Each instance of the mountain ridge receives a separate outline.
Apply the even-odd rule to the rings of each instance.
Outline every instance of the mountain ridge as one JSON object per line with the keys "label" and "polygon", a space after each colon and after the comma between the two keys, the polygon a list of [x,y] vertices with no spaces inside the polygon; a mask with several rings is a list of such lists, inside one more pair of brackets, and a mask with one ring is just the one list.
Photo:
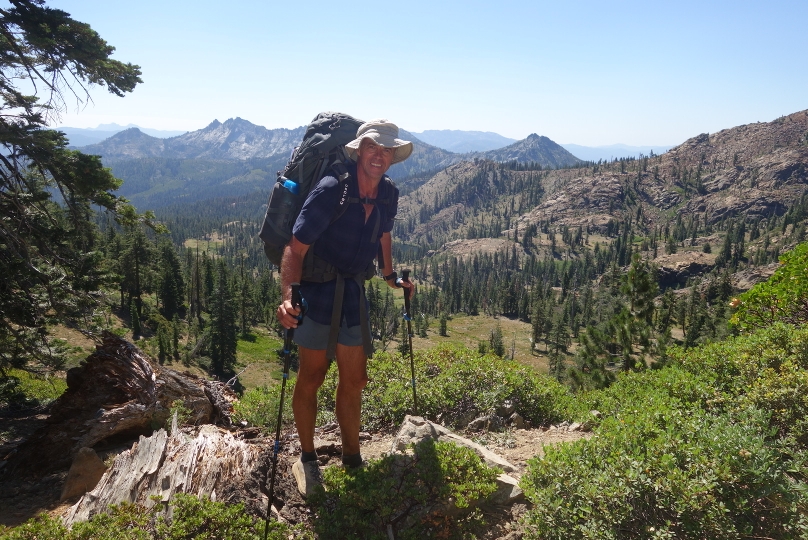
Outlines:
{"label": "mountain ridge", "polygon": [[[292,151],[304,137],[305,126],[293,129],[268,129],[237,117],[220,122],[217,118],[202,129],[167,139],[152,137],[135,128],[124,130],[100,143],[83,147],[85,153],[101,155],[105,165],[111,167],[114,174],[125,180],[120,192],[138,206],[148,205],[152,208],[170,203],[173,196],[188,200],[226,195],[237,195],[269,188],[276,173],[284,167]],[[533,139],[523,144],[516,143],[507,147],[507,155],[501,150],[469,154],[456,154],[423,142],[416,136],[402,129],[401,136],[413,141],[414,151],[409,159],[392,167],[388,173],[406,190],[412,190],[425,181],[428,175],[458,162],[473,159],[504,159],[539,163],[546,167],[577,163],[576,158],[545,137],[537,145]]]}
{"label": "mountain ridge", "polygon": [[494,132],[482,131],[450,130],[426,130],[420,133],[414,132],[412,133],[424,142],[451,152],[458,153],[480,152],[498,149],[516,142],[518,140],[502,136]]}
{"label": "mountain ridge", "polygon": [[[302,138],[305,128],[301,127],[290,130],[282,128],[272,130],[256,125],[237,117],[229,119],[223,123],[215,120],[204,128],[167,139],[160,139],[146,135],[135,127],[116,134],[100,143],[83,147],[83,152],[100,155],[107,159],[118,159],[144,157],[162,157],[180,159],[224,159],[239,160],[269,158],[282,154],[288,155]],[[126,148],[126,142],[133,139],[122,140],[121,137],[132,137],[131,130],[138,130],[143,136],[139,138],[137,148]]]}
{"label": "mountain ridge", "polygon": [[785,214],[808,189],[808,111],[801,111],[768,123],[748,124],[690,138],[661,155],[599,164],[590,163],[569,169],[541,170],[511,167],[483,160],[455,164],[430,178],[401,201],[397,236],[406,242],[434,250],[459,239],[472,246],[475,238],[496,238],[507,240],[517,249],[526,230],[539,225],[546,229],[581,228],[594,234],[608,234],[613,223],[631,221],[649,236],[655,229],[679,220],[711,225],[740,217],[745,221],[767,222]]}

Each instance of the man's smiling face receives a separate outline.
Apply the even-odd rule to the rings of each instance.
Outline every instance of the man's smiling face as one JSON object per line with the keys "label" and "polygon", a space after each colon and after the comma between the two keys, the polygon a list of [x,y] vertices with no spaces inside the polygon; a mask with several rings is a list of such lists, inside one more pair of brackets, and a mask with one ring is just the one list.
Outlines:
{"label": "man's smiling face", "polygon": [[389,148],[381,146],[377,144],[369,138],[365,138],[361,142],[360,146],[357,151],[357,166],[359,170],[371,179],[376,180],[380,180],[382,176],[390,167],[395,154],[395,148]]}

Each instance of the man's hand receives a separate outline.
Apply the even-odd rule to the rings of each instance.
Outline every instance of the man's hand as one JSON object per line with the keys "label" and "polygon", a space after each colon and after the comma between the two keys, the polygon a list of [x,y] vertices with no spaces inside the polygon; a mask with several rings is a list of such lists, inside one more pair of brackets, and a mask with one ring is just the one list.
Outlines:
{"label": "man's hand", "polygon": [[277,308],[276,315],[277,319],[284,328],[289,329],[297,328],[299,323],[298,317],[301,313],[301,309],[293,306],[291,300],[286,300]]}
{"label": "man's hand", "polygon": [[399,279],[397,284],[404,289],[404,293],[407,297],[411,299],[415,293],[416,289],[415,284],[410,281],[404,281],[403,279]]}
{"label": "man's hand", "polygon": [[289,243],[285,248],[281,264],[281,290],[284,299],[277,309],[276,314],[277,319],[284,328],[289,329],[297,328],[300,322],[298,318],[301,314],[301,306],[295,307],[292,302],[292,283],[298,284],[301,278],[303,259],[310,246],[298,241],[293,235]]}
{"label": "man's hand", "polygon": [[402,272],[402,277],[396,280],[396,284],[400,287],[404,288],[404,295],[405,301],[407,305],[407,310],[409,310],[409,301],[415,293],[415,285],[410,281],[409,277],[411,270],[409,269],[404,269]]}

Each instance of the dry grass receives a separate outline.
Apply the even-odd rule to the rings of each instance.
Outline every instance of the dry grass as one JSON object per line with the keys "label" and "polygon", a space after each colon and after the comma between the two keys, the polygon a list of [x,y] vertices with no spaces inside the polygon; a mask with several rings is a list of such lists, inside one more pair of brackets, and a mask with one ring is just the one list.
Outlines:
{"label": "dry grass", "polygon": [[[531,352],[531,325],[522,321],[501,317],[495,318],[487,316],[470,316],[462,314],[456,314],[450,318],[447,324],[447,337],[439,336],[439,322],[436,318],[430,322],[430,327],[427,333],[428,338],[413,337],[413,349],[417,351],[422,350],[427,350],[439,344],[447,343],[465,346],[473,350],[477,350],[479,342],[483,339],[487,342],[491,333],[499,323],[502,330],[506,351],[506,357],[511,358],[512,354],[515,361],[531,366],[544,373],[548,372],[548,361],[546,355],[539,352]],[[391,343],[388,347],[388,351],[396,350],[398,343]],[[543,352],[544,346],[540,343],[539,350]]]}

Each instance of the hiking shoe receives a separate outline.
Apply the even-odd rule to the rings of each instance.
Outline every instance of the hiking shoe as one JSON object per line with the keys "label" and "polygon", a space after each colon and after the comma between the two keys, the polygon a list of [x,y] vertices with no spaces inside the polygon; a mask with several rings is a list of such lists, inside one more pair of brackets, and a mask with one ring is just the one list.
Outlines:
{"label": "hiking shoe", "polygon": [[322,486],[322,475],[317,460],[305,462],[298,460],[292,465],[292,472],[295,478],[299,492],[305,498],[311,496],[317,486]]}

